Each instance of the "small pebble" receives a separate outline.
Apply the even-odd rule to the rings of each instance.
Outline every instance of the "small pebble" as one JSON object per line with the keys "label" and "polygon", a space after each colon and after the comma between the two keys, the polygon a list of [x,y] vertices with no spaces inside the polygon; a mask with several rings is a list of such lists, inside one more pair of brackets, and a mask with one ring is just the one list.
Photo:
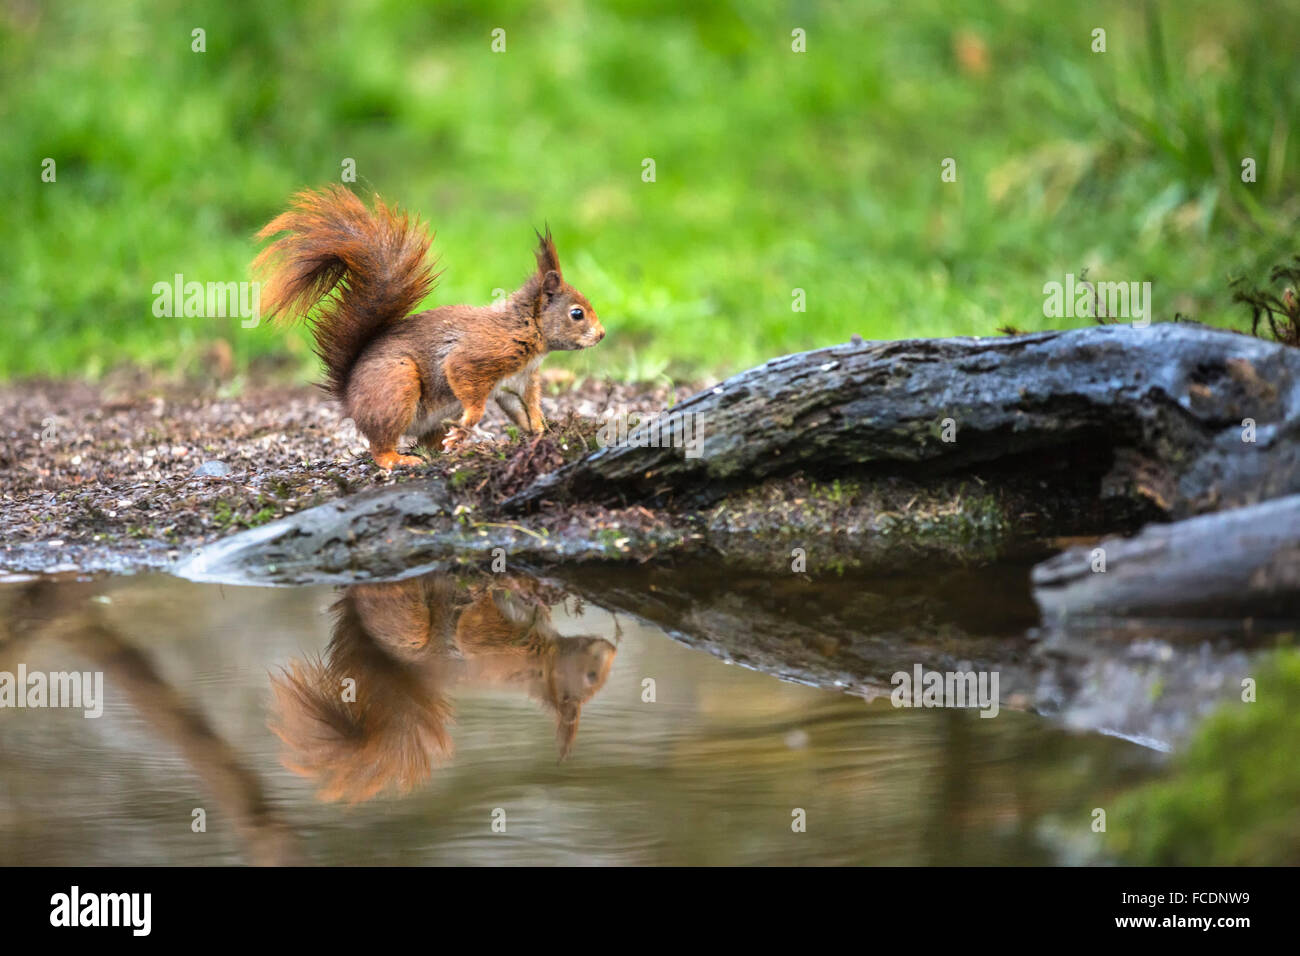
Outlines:
{"label": "small pebble", "polygon": [[209,460],[203,462],[195,468],[193,474],[202,477],[223,477],[231,473],[231,469],[225,462],[218,460]]}

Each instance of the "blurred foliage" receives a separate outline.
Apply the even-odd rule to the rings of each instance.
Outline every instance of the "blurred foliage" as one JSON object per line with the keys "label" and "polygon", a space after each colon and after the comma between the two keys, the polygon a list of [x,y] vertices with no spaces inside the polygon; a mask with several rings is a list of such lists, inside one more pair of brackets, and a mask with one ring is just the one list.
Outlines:
{"label": "blurred foliage", "polygon": [[[155,318],[151,287],[179,273],[199,282],[243,280],[255,247],[251,236],[297,189],[339,180],[343,159],[355,158],[361,193],[376,191],[429,220],[446,273],[429,302],[486,301],[527,274],[533,227],[550,222],[569,278],[592,299],[611,334],[597,350],[552,359],[576,370],[639,378],[731,372],[781,352],[864,338],[991,333],[1004,323],[1027,330],[1065,324],[1042,316],[1043,284],[1087,267],[1098,280],[1152,281],[1157,320],[1181,314],[1242,328],[1250,319],[1226,289],[1232,275],[1260,277],[1294,251],[1298,167],[1289,127],[1297,103],[1300,20],[1295,0],[1236,5],[1207,2],[1065,4],[775,0],[641,3],[538,0],[167,3],[7,0],[0,6],[0,159],[8,188],[2,215],[0,375],[98,375],[124,362],[182,371],[218,339],[228,342],[240,369],[256,356],[290,353],[304,376],[313,368],[303,333],[241,328],[238,320]],[[1241,183],[1241,158],[1257,160],[1258,183]],[[957,159],[957,182],[940,182],[940,162]],[[57,160],[57,183],[40,181],[43,158]],[[206,53],[191,52],[191,30],[206,30]],[[791,52],[793,29],[806,30],[807,53]],[[1107,30],[1107,52],[1091,51],[1093,29]],[[806,290],[807,312],[792,311],[793,289]],[[641,181],[643,159],[656,161],[656,182]],[[506,30],[506,52],[490,50],[495,28]]]}
{"label": "blurred foliage", "polygon": [[1168,778],[1142,787],[1123,797],[1110,817],[1110,847],[1129,863],[1160,865],[1300,865],[1300,764],[1284,755],[1295,753],[1300,734],[1300,649],[1283,650],[1257,675],[1257,701],[1225,705],[1203,724],[1189,746],[1176,756]]}

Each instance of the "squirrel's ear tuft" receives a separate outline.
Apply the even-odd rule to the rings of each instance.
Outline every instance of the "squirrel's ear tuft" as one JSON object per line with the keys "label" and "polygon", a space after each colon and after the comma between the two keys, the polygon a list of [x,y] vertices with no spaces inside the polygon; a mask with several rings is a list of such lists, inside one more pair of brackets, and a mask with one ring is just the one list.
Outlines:
{"label": "squirrel's ear tuft", "polygon": [[557,254],[550,230],[547,224],[545,234],[535,231],[538,237],[539,243],[536,254],[539,273],[543,275],[552,271],[558,274],[562,274]]}

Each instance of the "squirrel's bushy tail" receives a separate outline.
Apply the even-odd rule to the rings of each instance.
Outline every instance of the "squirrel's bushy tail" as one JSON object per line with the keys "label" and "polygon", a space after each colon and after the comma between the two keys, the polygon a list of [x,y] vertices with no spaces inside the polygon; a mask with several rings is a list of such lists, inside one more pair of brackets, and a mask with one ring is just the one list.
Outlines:
{"label": "squirrel's bushy tail", "polygon": [[[451,594],[446,584],[429,587],[425,581],[409,579],[399,585],[354,585],[333,605],[334,627],[324,658],[293,659],[282,673],[271,675],[272,705],[269,726],[285,745],[281,761],[290,770],[317,782],[322,800],[363,801],[390,787],[404,793],[427,781],[435,766],[450,758],[455,749],[449,730],[455,711],[444,690],[448,677],[441,656],[446,638],[431,624],[449,611],[435,603]],[[343,694],[352,681],[351,699]]]}
{"label": "squirrel's bushy tail", "polygon": [[263,278],[263,313],[291,320],[304,316],[325,299],[309,322],[319,356],[327,369],[326,389],[337,398],[343,399],[351,370],[359,354],[375,337],[406,317],[431,289],[437,277],[426,257],[432,239],[417,221],[376,199],[373,213],[349,190],[333,184],[320,191],[305,190],[294,197],[290,209],[269,222],[257,235],[264,240],[285,232],[256,257],[252,271]]}

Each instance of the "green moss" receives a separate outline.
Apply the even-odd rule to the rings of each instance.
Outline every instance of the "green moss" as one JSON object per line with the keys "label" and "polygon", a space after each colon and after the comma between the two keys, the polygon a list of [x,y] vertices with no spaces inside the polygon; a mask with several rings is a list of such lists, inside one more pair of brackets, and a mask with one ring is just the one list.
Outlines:
{"label": "green moss", "polygon": [[213,505],[212,522],[218,529],[231,531],[241,528],[253,528],[266,523],[280,516],[280,509],[275,503],[259,495],[255,502],[250,503],[220,499]]}
{"label": "green moss", "polygon": [[471,480],[479,475],[474,469],[463,467],[453,471],[448,480],[449,487],[455,490],[463,490],[470,486]]}
{"label": "green moss", "polygon": [[235,523],[234,512],[228,500],[222,499],[216,502],[213,507],[212,520],[217,527],[224,529],[228,529]]}
{"label": "green moss", "polygon": [[1205,722],[1185,750],[1175,757],[1168,776],[1124,795],[1109,816],[1108,847],[1127,862],[1146,865],[1300,865],[1300,762],[1292,758],[1300,744],[1300,651],[1289,649],[1277,652],[1257,674],[1257,701],[1226,703]]}

